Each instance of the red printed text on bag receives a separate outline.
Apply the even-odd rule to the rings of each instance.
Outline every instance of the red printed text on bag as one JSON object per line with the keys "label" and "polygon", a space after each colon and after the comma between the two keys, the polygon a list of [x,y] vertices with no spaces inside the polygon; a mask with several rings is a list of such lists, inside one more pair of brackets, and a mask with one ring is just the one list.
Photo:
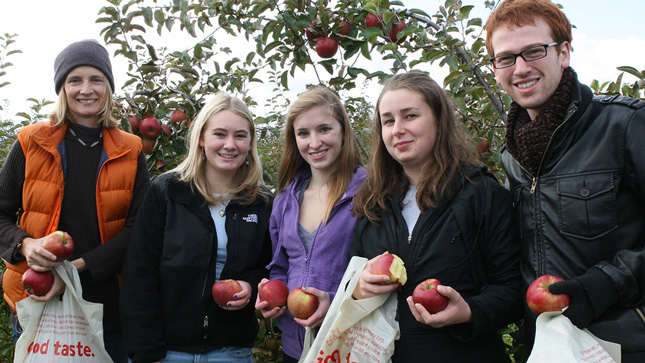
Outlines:
{"label": "red printed text on bag", "polygon": [[31,342],[28,348],[28,354],[36,354],[60,356],[67,356],[71,357],[75,356],[84,357],[94,357],[94,354],[89,346],[84,346],[80,341],[74,345],[62,344],[58,341],[54,342],[51,346],[49,338],[47,341],[43,343]]}

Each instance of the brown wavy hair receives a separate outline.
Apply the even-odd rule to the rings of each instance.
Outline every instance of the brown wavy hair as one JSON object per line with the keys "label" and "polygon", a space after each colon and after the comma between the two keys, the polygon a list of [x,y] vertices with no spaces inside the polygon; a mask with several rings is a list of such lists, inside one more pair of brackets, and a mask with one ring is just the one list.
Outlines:
{"label": "brown wavy hair", "polygon": [[383,95],[390,91],[403,89],[419,93],[433,111],[437,125],[437,132],[435,145],[422,171],[417,194],[417,203],[422,212],[435,207],[438,200],[444,193],[448,193],[451,180],[462,170],[461,165],[476,165],[480,164],[473,146],[466,138],[463,128],[456,120],[454,106],[445,91],[428,75],[418,72],[410,72],[395,75],[388,80],[379,96],[374,112],[371,160],[366,179],[358,193],[354,198],[354,214],[359,217],[366,217],[372,223],[377,225],[381,222],[377,209],[389,212],[385,201],[390,195],[402,198],[409,185],[402,166],[389,154],[381,136],[382,128],[380,113],[380,105]]}
{"label": "brown wavy hair", "polygon": [[362,164],[358,145],[352,129],[348,115],[339,97],[330,90],[322,86],[315,86],[300,94],[294,103],[290,106],[286,119],[283,156],[280,163],[278,174],[278,189],[276,194],[286,190],[295,177],[299,170],[309,166],[298,150],[293,122],[302,114],[317,106],[323,106],[330,112],[331,116],[340,123],[342,130],[342,147],[336,163],[337,168],[328,181],[328,185],[330,193],[330,203],[327,207],[322,223],[325,224],[333,207],[344,195],[355,172],[356,167]]}
{"label": "brown wavy hair", "polygon": [[495,56],[492,44],[492,37],[494,32],[498,29],[504,27],[519,27],[527,25],[534,25],[537,19],[541,19],[549,26],[553,39],[559,44],[565,41],[572,43],[572,27],[568,19],[558,6],[549,0],[506,0],[499,5],[490,15],[485,26],[486,33],[486,47],[490,58]]}

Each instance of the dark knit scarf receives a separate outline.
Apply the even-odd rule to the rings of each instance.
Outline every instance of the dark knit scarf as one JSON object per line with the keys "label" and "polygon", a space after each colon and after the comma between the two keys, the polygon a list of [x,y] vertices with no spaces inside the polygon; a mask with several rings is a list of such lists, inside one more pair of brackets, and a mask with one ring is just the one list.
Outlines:
{"label": "dark knit scarf", "polygon": [[574,70],[570,67],[563,71],[562,79],[557,89],[538,114],[535,120],[531,120],[527,110],[513,101],[507,117],[506,130],[506,139],[507,147],[512,156],[532,174],[536,175],[549,141],[555,130],[563,121],[572,98],[571,93],[577,78]]}

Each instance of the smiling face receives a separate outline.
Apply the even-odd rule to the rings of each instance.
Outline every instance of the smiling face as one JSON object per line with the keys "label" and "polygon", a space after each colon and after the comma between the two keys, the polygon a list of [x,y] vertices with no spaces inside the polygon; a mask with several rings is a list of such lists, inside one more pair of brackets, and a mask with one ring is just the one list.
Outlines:
{"label": "smiling face", "polygon": [[220,181],[223,179],[231,180],[237,171],[245,162],[251,146],[251,134],[248,120],[245,118],[229,110],[223,110],[211,116],[204,127],[201,138],[199,142],[199,146],[204,148],[204,152],[206,160],[206,174],[209,180]]}
{"label": "smiling face", "polygon": [[[558,46],[548,48],[546,57],[533,61],[527,62],[521,57],[517,57],[515,66],[494,70],[498,82],[512,99],[527,110],[531,118],[534,119],[558,87],[561,79],[563,70],[569,67],[570,53],[570,42],[564,41]],[[518,53],[532,46],[547,44],[554,42],[549,26],[542,20],[536,20],[534,25],[529,24],[519,27],[501,27],[492,34],[492,46],[495,56],[512,53]]]}
{"label": "smiling face", "polygon": [[81,66],[72,70],[68,75],[64,83],[64,88],[69,116],[72,122],[86,126],[93,127],[98,127],[100,117],[99,113],[103,110],[106,104],[107,90],[107,80],[104,74],[96,68],[89,66]]}
{"label": "smiling face", "polygon": [[434,113],[420,92],[403,89],[396,89],[384,93],[381,98],[379,106],[379,111],[381,126],[381,137],[388,152],[395,160],[401,164],[406,175],[412,185],[416,185],[423,167],[430,159],[435,145],[437,134],[437,123]]}
{"label": "smiling face", "polygon": [[342,126],[339,121],[334,118],[326,107],[320,106],[316,106],[304,112],[303,112],[294,120],[293,125],[297,146],[301,156],[311,167],[312,173],[320,172],[330,175],[337,167],[337,160],[341,152],[343,135]]}

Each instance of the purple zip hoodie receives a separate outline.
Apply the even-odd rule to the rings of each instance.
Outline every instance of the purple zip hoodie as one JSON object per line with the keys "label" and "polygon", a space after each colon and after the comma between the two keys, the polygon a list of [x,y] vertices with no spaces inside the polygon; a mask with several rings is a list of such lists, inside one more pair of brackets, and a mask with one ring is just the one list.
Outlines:
{"label": "purple zip hoodie", "polygon": [[[366,176],[366,171],[362,166],[358,166],[345,194],[333,208],[325,226],[320,225],[312,243],[311,249],[308,253],[298,233],[298,225],[300,210],[298,195],[306,179],[312,175],[309,168],[301,169],[287,189],[275,197],[270,222],[270,230],[273,247],[273,261],[266,267],[270,269],[270,278],[284,281],[290,290],[297,287],[313,287],[329,293],[331,303],[350,259],[349,252],[356,220],[351,214],[353,203],[353,197],[359,189]],[[289,356],[298,359],[302,353],[305,334],[305,329],[294,321],[290,313],[286,311],[278,320],[278,325],[282,333],[283,352]]]}

